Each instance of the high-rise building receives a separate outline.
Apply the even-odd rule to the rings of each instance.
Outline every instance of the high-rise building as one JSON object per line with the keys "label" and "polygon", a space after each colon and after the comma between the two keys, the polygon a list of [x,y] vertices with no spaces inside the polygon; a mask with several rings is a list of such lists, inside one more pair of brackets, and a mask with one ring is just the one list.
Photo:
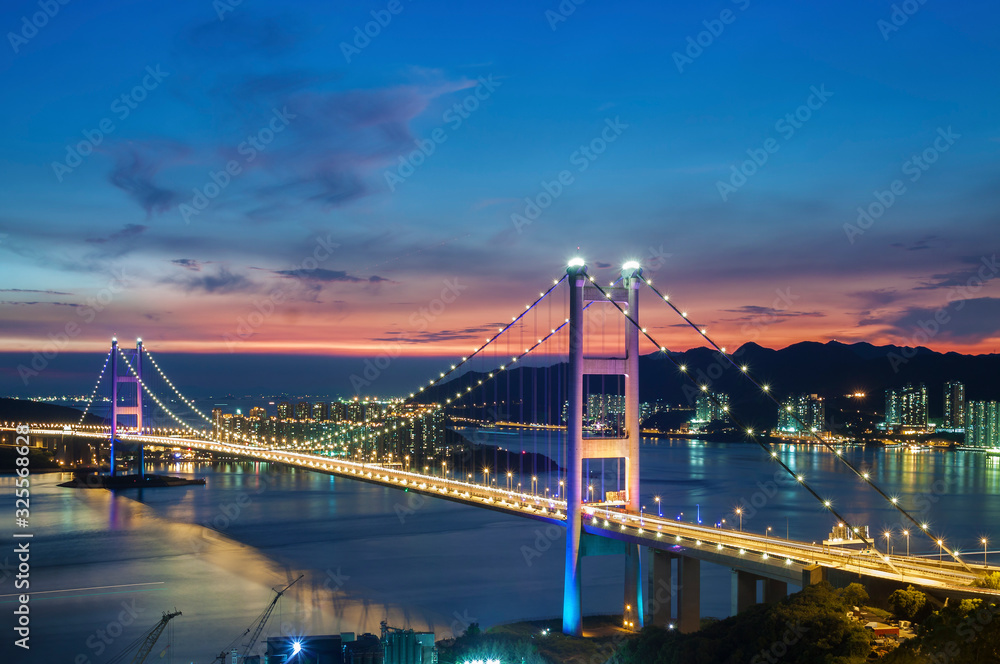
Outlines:
{"label": "high-rise building", "polygon": [[327,421],[329,418],[329,402],[321,401],[322,402],[317,402],[312,405],[312,419],[318,421]]}
{"label": "high-rise building", "polygon": [[945,383],[944,388],[944,408],[943,425],[945,428],[956,429],[963,428],[965,424],[965,392],[963,383],[956,381],[950,381]]}
{"label": "high-rise building", "polygon": [[798,395],[791,395],[783,401],[779,410],[778,429],[782,431],[791,433],[810,432],[823,432],[825,428],[825,404],[824,399],[816,394],[800,394]]}
{"label": "high-rise building", "polygon": [[261,407],[253,407],[249,412],[249,417],[254,419],[263,420],[267,419],[267,413],[265,408]]}
{"label": "high-rise building", "polygon": [[301,401],[295,404],[295,418],[301,421],[304,420],[310,419],[312,407],[310,403],[306,401]]}
{"label": "high-rise building", "polygon": [[902,388],[886,390],[886,413],[885,422],[887,426],[896,425],[925,429],[928,421],[927,412],[927,390],[925,384],[920,383],[916,385],[908,384]]}
{"label": "high-rise building", "polygon": [[220,437],[222,430],[222,420],[223,416],[221,408],[213,408],[212,411],[213,431],[212,429],[213,436],[217,441]]}
{"label": "high-rise building", "polygon": [[965,411],[965,446],[984,448],[1000,448],[1000,403],[993,401],[969,401]]}
{"label": "high-rise building", "polygon": [[288,420],[293,418],[293,411],[292,404],[287,401],[281,401],[277,406],[277,414],[279,420]]}
{"label": "high-rise building", "polygon": [[339,400],[331,403],[330,414],[330,419],[336,421],[343,421],[347,419],[347,404]]}
{"label": "high-rise building", "polygon": [[729,400],[729,395],[724,393],[702,393],[697,396],[695,412],[696,411],[694,422],[702,423],[706,423],[718,420],[726,420],[728,416]]}
{"label": "high-rise building", "polygon": [[594,394],[587,395],[585,418],[591,423],[600,426],[615,429],[620,429],[624,423],[625,403],[624,395]]}

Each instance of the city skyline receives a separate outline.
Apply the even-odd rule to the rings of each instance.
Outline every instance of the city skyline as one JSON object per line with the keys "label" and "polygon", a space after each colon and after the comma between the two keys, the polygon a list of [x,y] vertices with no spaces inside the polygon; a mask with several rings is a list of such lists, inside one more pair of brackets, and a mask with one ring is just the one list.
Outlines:
{"label": "city skyline", "polygon": [[[632,258],[731,344],[743,342],[747,326],[768,320],[756,341],[773,348],[808,339],[918,345],[978,354],[995,351],[998,314],[993,215],[997,126],[979,110],[995,105],[995,89],[977,85],[1000,61],[988,38],[990,5],[924,6],[903,25],[885,28],[892,9],[855,1],[833,8],[785,8],[737,2],[730,6],[633,9],[590,6],[556,19],[542,5],[457,9],[434,3],[404,8],[367,40],[357,36],[382,8],[331,9],[315,2],[284,11],[241,4],[230,12],[199,3],[161,7],[157,32],[143,31],[148,16],[125,2],[102,9],[68,6],[1,56],[12,102],[1,112],[14,136],[2,152],[8,168],[5,213],[0,220],[2,352],[31,353],[75,323],[69,351],[99,352],[112,334],[142,336],[164,352],[243,353],[327,354],[366,357],[397,341],[401,355],[454,355],[561,271],[578,251],[601,279]],[[78,75],[38,87],[55,62],[77,62]],[[433,46],[425,38],[449,25],[448,38]],[[677,334],[677,348],[697,343]],[[470,34],[469,23],[493,26]],[[114,52],[90,46],[119,43]]]}

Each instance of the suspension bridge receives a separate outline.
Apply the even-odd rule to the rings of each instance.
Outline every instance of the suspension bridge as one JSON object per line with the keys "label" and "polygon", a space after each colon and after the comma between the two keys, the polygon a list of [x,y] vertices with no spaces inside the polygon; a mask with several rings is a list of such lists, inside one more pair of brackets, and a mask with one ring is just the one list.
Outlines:
{"label": "suspension bridge", "polygon": [[[114,338],[79,424],[62,428],[34,425],[31,433],[108,440],[112,475],[131,463],[140,475],[145,471],[144,448],[191,449],[292,466],[409,491],[561,526],[566,530],[563,612],[563,632],[582,634],[583,556],[625,555],[623,625],[636,630],[647,624],[674,625],[684,632],[698,630],[700,615],[700,563],[718,564],[732,569],[732,609],[735,613],[758,601],[757,582],[762,581],[762,601],[774,601],[786,595],[788,584],[806,585],[826,579],[839,586],[858,579],[873,587],[892,588],[911,584],[934,594],[955,598],[1000,596],[1000,592],[973,586],[985,568],[970,564],[924,521],[919,520],[828,440],[812,430],[811,437],[911,527],[914,538],[925,537],[943,559],[879,553],[862,525],[854,523],[756,431],[744,423],[639,322],[640,294],[644,292],[697,336],[773,405],[781,406],[771,389],[715,341],[645,275],[639,263],[630,260],[606,287],[596,282],[582,259],[573,259],[563,275],[482,343],[399,401],[375,406],[362,420],[300,440],[242,424],[225,428],[186,398],[138,339],[134,349],[122,349]],[[679,521],[643,512],[639,465],[640,431],[639,364],[643,341],[673,369],[663,380],[687,381],[734,424],[834,522],[844,525],[866,548],[859,550]],[[535,442],[529,470],[521,459],[517,477],[531,477],[530,489],[514,483],[511,453],[504,472],[495,446],[493,464],[475,455],[456,463],[452,448],[460,445],[431,423],[443,414],[488,427],[502,422],[532,430]],[[103,400],[110,404],[106,425],[85,424],[86,414]],[[159,417],[168,417],[178,426],[166,427],[148,414],[154,403]],[[611,468],[616,490],[607,491],[603,480]],[[594,468],[598,469],[602,489],[595,493]],[[607,416],[594,421],[593,403]],[[201,419],[196,427],[186,417]]]}

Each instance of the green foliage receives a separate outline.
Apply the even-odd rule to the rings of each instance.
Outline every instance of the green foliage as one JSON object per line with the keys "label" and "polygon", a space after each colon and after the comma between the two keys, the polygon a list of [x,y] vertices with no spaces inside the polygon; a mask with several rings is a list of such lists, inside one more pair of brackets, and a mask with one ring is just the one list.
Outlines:
{"label": "green foliage", "polygon": [[864,607],[869,600],[869,594],[863,585],[859,583],[851,583],[845,588],[840,590],[839,593],[847,607]]}
{"label": "green foliage", "polygon": [[481,635],[481,630],[478,622],[472,622],[464,632],[464,636],[469,637],[475,637]]}
{"label": "green foliage", "polygon": [[882,661],[886,664],[983,664],[1000,661],[1000,604],[976,599],[952,603],[929,616],[922,624],[919,635],[903,644]]}
{"label": "green foliage", "polygon": [[912,620],[923,607],[926,602],[926,597],[923,592],[916,590],[911,584],[905,589],[897,589],[888,597],[887,602],[896,617],[900,619],[908,620]]}
{"label": "green foliage", "polygon": [[861,664],[870,652],[869,637],[864,628],[846,618],[847,607],[841,595],[828,584],[822,583],[805,589],[776,604],[755,606],[736,616],[717,622],[694,634],[682,634],[657,628],[647,628],[636,638],[622,645],[610,662],[614,664],[732,664],[750,662],[780,661],[784,664]]}
{"label": "green foliage", "polygon": [[866,613],[873,615],[883,622],[888,622],[894,615],[888,611],[875,607],[868,606],[864,606],[863,609]]}
{"label": "green foliage", "polygon": [[974,585],[978,587],[1000,590],[1000,571],[986,574],[975,581]]}

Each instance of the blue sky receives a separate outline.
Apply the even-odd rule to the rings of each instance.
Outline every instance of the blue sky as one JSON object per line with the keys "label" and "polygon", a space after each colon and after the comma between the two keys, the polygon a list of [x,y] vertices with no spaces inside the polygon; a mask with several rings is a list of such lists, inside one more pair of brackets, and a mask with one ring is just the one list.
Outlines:
{"label": "blue sky", "polygon": [[[911,4],[905,23],[890,2],[794,3],[787,2],[611,3],[589,0],[555,23],[559,2],[450,3],[405,1],[369,43],[345,56],[345,45],[390,3],[244,2],[220,13],[221,2],[70,2],[33,33],[23,25],[41,10],[36,2],[6,3],[2,17],[7,44],[0,52],[4,88],[0,236],[0,350],[30,355],[70,321],[80,324],[68,352],[99,352],[113,333],[142,336],[164,351],[226,352],[226,337],[262,298],[281,293],[276,311],[240,345],[240,351],[373,355],[382,336],[407,332],[411,314],[457,277],[468,288],[407,350],[413,354],[447,354],[517,308],[579,251],[602,276],[633,256],[734,346],[743,328],[791,287],[796,300],[757,342],[777,347],[803,339],[908,343],[926,317],[946,308],[949,321],[925,346],[986,353],[995,348],[1000,314],[993,262],[998,236],[997,7],[985,2]],[[71,171],[54,165],[105,121],[114,127]],[[573,179],[529,225],[514,223],[563,171]],[[857,226],[858,208],[879,210],[878,195],[898,180],[901,193],[865,229]],[[234,171],[202,210],[190,211],[229,163]],[[763,152],[768,158],[742,181],[732,171]],[[409,172],[415,149],[430,142],[435,150]],[[579,150],[595,141],[604,150],[583,162]],[[926,153],[935,161],[915,170],[911,159]],[[786,114],[809,116],[790,131]],[[679,348],[697,343],[677,335]]]}

